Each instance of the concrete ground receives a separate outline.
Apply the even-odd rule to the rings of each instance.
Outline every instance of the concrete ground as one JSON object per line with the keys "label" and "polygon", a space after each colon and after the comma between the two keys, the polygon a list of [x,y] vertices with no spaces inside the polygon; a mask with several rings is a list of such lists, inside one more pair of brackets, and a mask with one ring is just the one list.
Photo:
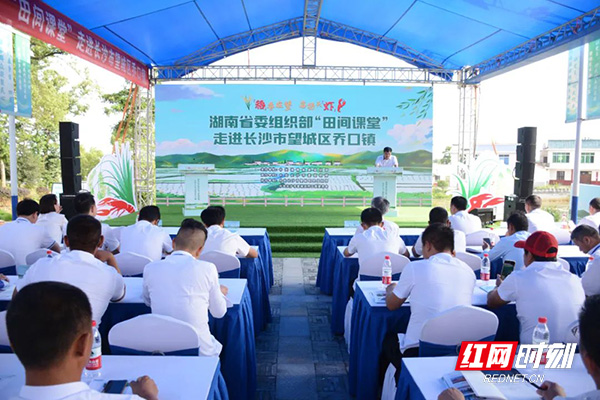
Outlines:
{"label": "concrete ground", "polygon": [[274,263],[274,273],[275,281],[270,293],[273,321],[256,339],[258,383],[256,398],[286,400],[296,399],[335,400],[349,398],[347,373],[349,366],[348,356],[343,337],[332,336],[330,328],[331,308],[331,297],[320,294],[315,285],[317,271],[318,259],[306,258],[275,258]]}

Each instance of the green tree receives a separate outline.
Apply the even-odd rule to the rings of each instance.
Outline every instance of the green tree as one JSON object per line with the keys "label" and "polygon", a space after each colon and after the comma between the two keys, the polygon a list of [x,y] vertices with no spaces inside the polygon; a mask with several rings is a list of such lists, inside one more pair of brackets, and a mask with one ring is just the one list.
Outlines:
{"label": "green tree", "polygon": [[104,154],[101,150],[92,147],[88,150],[81,146],[81,171],[82,179],[86,180],[91,170],[96,166],[97,166]]}
{"label": "green tree", "polygon": [[451,146],[447,146],[443,152],[443,156],[441,160],[439,160],[439,163],[445,165],[447,165],[451,163],[451,152],[452,148]]}

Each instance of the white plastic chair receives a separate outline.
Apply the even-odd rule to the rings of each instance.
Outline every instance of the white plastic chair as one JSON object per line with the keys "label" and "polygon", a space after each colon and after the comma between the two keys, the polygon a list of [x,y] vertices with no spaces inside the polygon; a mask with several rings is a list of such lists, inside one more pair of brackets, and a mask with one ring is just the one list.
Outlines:
{"label": "white plastic chair", "polygon": [[487,230],[479,230],[466,235],[466,246],[482,246],[483,240],[485,238],[490,238],[494,243],[498,243],[500,237],[494,233]]}
{"label": "white plastic chair", "polygon": [[481,266],[481,258],[476,255],[464,252],[456,252],[456,258],[466,263],[473,271],[477,271],[480,270]]}
{"label": "white plastic chair", "polygon": [[553,229],[549,231],[557,240],[559,245],[566,245],[570,244],[571,240],[570,234],[569,230],[565,229]]}
{"label": "white plastic chair", "polygon": [[[163,354],[190,349],[200,349],[200,344],[198,334],[194,327],[189,323],[167,316],[155,314],[144,314],[114,325],[108,335],[109,343],[112,353],[131,354],[138,352],[143,352],[153,354]],[[194,354],[199,355],[199,350]]]}
{"label": "white plastic chair", "polygon": [[215,250],[216,251],[210,251],[205,253],[201,253],[199,259],[208,262],[212,263],[216,266],[219,273],[222,273],[235,270],[240,268],[240,260],[235,256],[233,256],[224,252]]}
{"label": "white plastic chair", "polygon": [[118,253],[120,254],[115,255],[115,259],[123,276],[134,276],[143,274],[144,268],[148,263],[152,262],[151,258],[136,253],[130,252]]}
{"label": "white plastic chair", "polygon": [[373,255],[362,262],[359,261],[359,281],[361,275],[381,278],[382,268],[385,257],[389,255],[392,266],[392,276],[401,273],[404,268],[410,261],[407,257],[396,253],[388,252],[382,252]]}
{"label": "white plastic chair", "polygon": [[25,260],[27,265],[31,266],[32,265],[37,261],[42,258],[46,257],[49,250],[52,257],[58,256],[60,254],[48,249],[39,249],[27,255]]}
{"label": "white plastic chair", "polygon": [[[480,307],[468,306],[457,306],[440,313],[426,321],[423,325],[420,341],[440,345],[458,347],[464,341],[478,341],[495,335],[499,322],[497,316],[493,313]],[[396,371],[395,367],[391,363],[386,371],[383,386],[381,399],[395,399],[396,388],[394,376]]]}
{"label": "white plastic chair", "polygon": [[0,249],[0,268],[11,267],[9,266],[14,266],[17,264],[13,255],[7,251],[3,250]]}
{"label": "white plastic chair", "polygon": [[10,346],[10,342],[8,336],[6,322],[6,317],[7,311],[2,311],[4,312],[0,312],[0,353],[7,353],[12,352]]}
{"label": "white plastic chair", "polygon": [[559,257],[558,259],[557,257],[557,261],[561,264],[562,268],[569,272],[570,272],[570,265],[568,261],[564,259]]}

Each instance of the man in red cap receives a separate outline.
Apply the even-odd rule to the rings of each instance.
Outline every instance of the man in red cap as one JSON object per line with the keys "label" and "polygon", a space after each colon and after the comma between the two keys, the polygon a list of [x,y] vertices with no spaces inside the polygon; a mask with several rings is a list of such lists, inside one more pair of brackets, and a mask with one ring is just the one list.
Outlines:
{"label": "man in red cap", "polygon": [[536,231],[527,240],[515,242],[515,247],[524,249],[524,270],[514,272],[503,280],[497,279],[497,288],[488,293],[487,304],[489,308],[498,308],[512,301],[516,302],[517,315],[520,323],[520,343],[525,344],[531,344],[533,331],[538,322],[538,317],[547,317],[551,343],[566,342],[567,326],[576,320],[585,298],[580,279],[575,275],[563,269],[561,265],[557,260],[558,242],[552,234],[544,231]]}

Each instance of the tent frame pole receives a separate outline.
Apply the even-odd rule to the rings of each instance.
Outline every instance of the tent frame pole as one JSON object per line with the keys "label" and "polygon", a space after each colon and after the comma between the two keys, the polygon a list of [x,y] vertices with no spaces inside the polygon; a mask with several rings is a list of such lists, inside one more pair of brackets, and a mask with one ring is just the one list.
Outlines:
{"label": "tent frame pole", "polygon": [[16,133],[15,116],[10,114],[8,118],[9,126],[9,143],[10,165],[11,198],[12,212],[12,217],[14,221],[17,217],[18,189],[17,162],[16,137]]}
{"label": "tent frame pole", "polygon": [[581,45],[579,48],[579,60],[578,83],[577,117],[576,124],[575,155],[572,184],[571,211],[571,220],[577,222],[578,201],[580,185],[580,173],[581,151],[582,145],[581,128],[583,111],[584,73],[584,60],[586,45]]}

